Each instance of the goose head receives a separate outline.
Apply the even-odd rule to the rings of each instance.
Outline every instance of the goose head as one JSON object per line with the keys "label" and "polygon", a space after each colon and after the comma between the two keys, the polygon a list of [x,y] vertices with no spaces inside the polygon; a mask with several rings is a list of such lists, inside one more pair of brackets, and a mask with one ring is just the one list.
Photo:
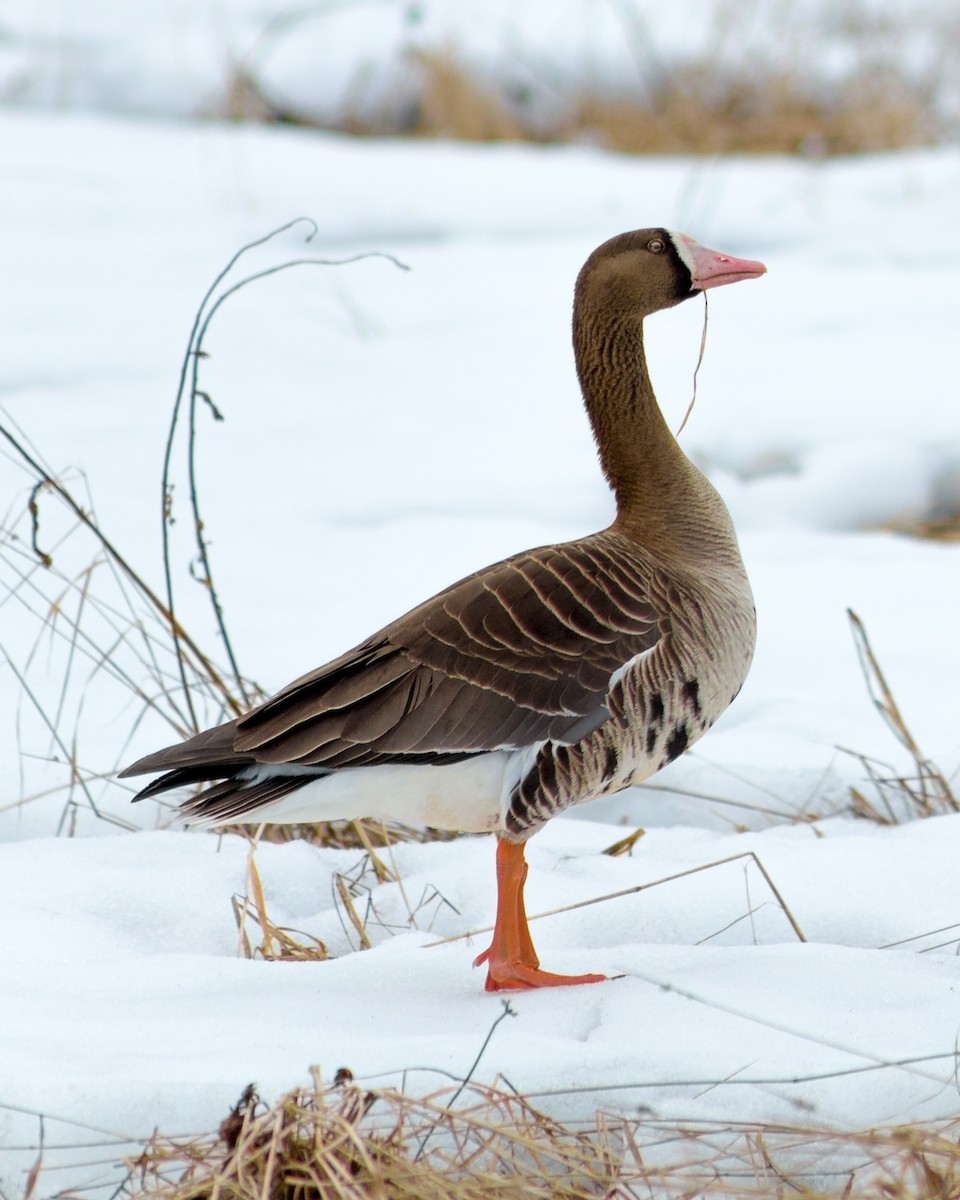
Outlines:
{"label": "goose head", "polygon": [[577,280],[575,307],[587,307],[610,320],[644,316],[675,305],[707,289],[763,275],[767,268],[760,262],[735,257],[704,247],[691,237],[662,228],[648,228],[618,235],[599,246],[586,261]]}
{"label": "goose head", "polygon": [[709,250],[688,236],[657,227],[620,234],[598,247],[585,262],[576,283],[573,314],[573,339],[577,373],[603,471],[617,498],[618,525],[649,546],[671,535],[672,517],[677,511],[699,511],[703,522],[705,481],[684,456],[657,405],[644,354],[643,325],[645,316],[675,306],[707,289],[765,274],[764,264]]}

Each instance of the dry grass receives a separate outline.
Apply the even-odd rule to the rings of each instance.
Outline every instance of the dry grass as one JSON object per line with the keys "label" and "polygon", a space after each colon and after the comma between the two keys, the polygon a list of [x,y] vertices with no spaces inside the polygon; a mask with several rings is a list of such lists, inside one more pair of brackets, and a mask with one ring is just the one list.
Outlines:
{"label": "dry grass", "polygon": [[707,154],[758,153],[832,155],[882,151],[935,141],[935,126],[923,102],[904,84],[881,75],[852,79],[830,99],[791,76],[773,76],[763,81],[741,78],[716,78],[703,66],[676,74],[667,88],[643,105],[628,97],[610,98],[599,95],[579,97],[570,114],[564,140],[588,137],[608,148],[622,152]]}
{"label": "dry grass", "polygon": [[225,827],[224,832],[237,833],[263,841],[277,843],[292,841],[305,841],[316,846],[367,850],[382,849],[401,842],[426,842],[454,840],[461,835],[451,831],[371,819],[260,826],[240,825]]}
{"label": "dry grass", "polygon": [[759,79],[718,73],[706,63],[674,71],[668,80],[635,93],[579,87],[564,98],[549,117],[529,114],[502,81],[483,79],[452,50],[441,52],[416,51],[409,59],[417,80],[415,102],[387,99],[375,108],[349,106],[335,121],[317,122],[306,113],[271,100],[265,88],[246,70],[235,75],[227,104],[227,115],[240,119],[308,125],[358,136],[436,138],[478,142],[523,141],[545,144],[589,142],[616,152],[650,154],[801,154],[818,156],[875,152],[934,143],[942,133],[926,99],[904,78],[882,70],[866,69],[827,94],[790,73]]}
{"label": "dry grass", "polygon": [[847,611],[865,681],[872,703],[902,748],[906,750],[914,766],[912,774],[900,775],[887,765],[865,755],[850,751],[863,765],[872,788],[872,797],[858,789],[851,789],[852,808],[855,814],[881,824],[896,824],[915,819],[960,811],[960,802],[943,772],[924,754],[909,728],[871,645],[863,621],[851,610]]}
{"label": "dry grass", "polygon": [[946,1200],[960,1195],[960,1121],[843,1133],[800,1127],[739,1125],[712,1129],[598,1113],[590,1122],[573,1126],[559,1122],[507,1088],[466,1083],[419,1099],[391,1089],[362,1090],[342,1068],[334,1085],[295,1089],[268,1106],[249,1087],[215,1134],[193,1139],[152,1138],[137,1157],[128,1161],[129,1174],[123,1195],[171,1200],[554,1200],[714,1197],[724,1200],[801,1195],[809,1200]]}
{"label": "dry grass", "polygon": [[576,1200],[609,1195],[616,1178],[619,1153],[601,1124],[594,1133],[572,1131],[554,1122],[512,1093],[469,1086],[461,1092],[456,1108],[448,1104],[450,1093],[415,1099],[393,1090],[365,1091],[351,1084],[349,1071],[342,1071],[343,1084],[294,1090],[268,1107],[249,1088],[213,1136],[188,1142],[154,1138],[132,1165],[131,1195],[154,1195],[169,1200],[254,1200],[359,1200],[370,1197],[410,1200],[471,1200],[494,1196],[506,1200]]}
{"label": "dry grass", "polygon": [[[404,839],[405,827],[400,827],[401,835],[376,848],[363,837],[363,853],[353,857],[348,869],[332,874],[333,902],[343,931],[353,950],[369,949],[385,937],[415,929],[430,933],[443,909],[458,914],[456,907],[434,886],[424,886],[419,894],[409,894],[392,852],[393,843],[405,840],[429,841],[429,831],[414,831],[416,836]],[[232,896],[232,905],[238,932],[238,949],[241,957],[289,961],[324,961],[330,956],[326,943],[311,934],[276,924],[270,914],[256,859],[257,846],[274,827],[261,824],[250,837],[244,893]],[[351,833],[358,829],[362,836],[367,822],[331,822],[321,844],[326,848],[353,849]],[[385,911],[375,892],[383,883],[396,885]],[[385,837],[388,830],[384,825],[376,823]],[[448,941],[473,936],[466,932]],[[443,834],[444,841],[458,835]],[[236,832],[228,827],[223,833]]]}
{"label": "dry grass", "polygon": [[940,515],[907,520],[889,522],[887,527],[890,531],[925,540],[948,542],[960,542],[960,512],[948,512]]}
{"label": "dry grass", "polygon": [[238,931],[239,949],[241,956],[248,959],[262,959],[268,961],[325,961],[329,956],[326,946],[321,940],[301,931],[278,925],[269,917],[265,895],[255,855],[256,842],[253,841],[248,857],[246,875],[246,894],[232,896],[232,904]]}
{"label": "dry grass", "polygon": [[541,47],[504,42],[500,61],[475,62],[454,43],[424,48],[416,34],[417,19],[412,15],[410,45],[403,57],[378,66],[359,65],[336,111],[277,100],[265,82],[268,56],[280,37],[296,37],[298,22],[318,19],[312,8],[270,26],[234,73],[222,113],[235,119],[291,122],[363,136],[437,137],[468,141],[590,142],[620,152],[668,154],[766,153],[828,155],[874,152],[932,143],[955,133],[955,78],[960,49],[960,22],[948,11],[885,13],[853,0],[802,17],[787,5],[744,0],[717,4],[700,49],[684,58],[659,44],[639,0],[604,0],[600,16],[615,17],[630,67],[621,63],[613,83],[593,68],[551,61]]}
{"label": "dry grass", "polygon": [[[22,795],[7,806],[21,808],[62,797],[59,831],[71,833],[82,809],[121,827],[135,828],[135,823],[109,810],[110,777],[119,765],[115,759],[92,763],[89,741],[97,742],[106,727],[115,730],[115,754],[126,755],[125,740],[150,713],[168,723],[173,737],[186,736],[192,724],[179,687],[186,677],[195,712],[214,723],[227,713],[222,676],[191,640],[181,641],[179,654],[171,641],[169,618],[157,608],[126,559],[101,539],[96,513],[83,478],[56,477],[32,455],[49,481],[32,512],[26,507],[12,510],[0,526],[0,606],[4,619],[0,652],[20,687],[18,726]],[[34,783],[34,764],[41,777]]]}

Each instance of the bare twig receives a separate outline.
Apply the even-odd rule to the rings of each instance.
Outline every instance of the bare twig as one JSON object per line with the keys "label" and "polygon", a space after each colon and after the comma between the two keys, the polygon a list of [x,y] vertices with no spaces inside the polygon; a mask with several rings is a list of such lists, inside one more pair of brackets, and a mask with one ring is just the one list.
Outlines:
{"label": "bare twig", "polygon": [[[316,231],[316,224],[308,218],[298,218],[239,248],[216,277],[206,292],[196,313],[181,366],[180,378],[165,445],[161,483],[162,547],[166,596],[166,610],[169,614],[170,626],[179,667],[184,697],[195,732],[199,729],[186,676],[186,671],[179,652],[180,641],[185,640],[175,617],[173,574],[169,537],[169,526],[173,523],[171,473],[173,449],[180,412],[185,393],[188,372],[191,362],[200,351],[196,344],[198,333],[206,308],[219,286],[243,255],[302,222],[307,222],[311,227],[310,238]],[[236,716],[241,710],[241,706],[234,702],[230,705]]]}
{"label": "bare twig", "polygon": [[[200,383],[199,370],[211,321],[229,296],[256,281],[300,265],[336,266],[383,254],[355,255],[340,259],[298,258],[224,284],[244,254],[299,223],[291,222],[238,250],[208,289],[194,318],[166,440],[162,481],[163,585],[157,594],[103,529],[88,498],[67,478],[58,478],[9,415],[0,414],[0,445],[9,446],[9,457],[33,477],[24,512],[2,531],[4,563],[10,570],[1,583],[0,606],[12,600],[36,618],[39,631],[24,670],[16,671],[25,705],[37,711],[52,741],[49,753],[71,770],[64,816],[75,817],[74,792],[82,788],[89,809],[102,818],[77,763],[77,729],[68,734],[63,727],[72,701],[79,721],[89,687],[100,673],[120,683],[141,706],[128,732],[129,739],[148,710],[160,709],[182,737],[197,731],[201,722],[200,700],[215,700],[221,713],[238,715],[254,701],[256,689],[241,674],[215,584],[200,503],[197,446],[198,409],[205,406],[217,421],[222,415]],[[230,670],[224,676],[183,627],[176,613],[170,527],[173,520],[173,456],[177,429],[188,418],[187,465],[189,498],[198,553],[195,576],[207,588]],[[65,662],[56,699],[45,708],[44,696],[27,684],[40,647],[62,650]],[[53,559],[76,532],[93,535],[99,552],[71,579]],[[65,534],[40,538],[41,505],[54,496],[77,521]],[[105,563],[121,599],[118,604],[106,601],[96,570]],[[152,681],[145,687],[125,665],[120,652],[128,648]],[[380,857],[371,855],[379,873],[388,874]],[[29,756],[25,750],[18,756],[21,767]],[[307,241],[317,230],[310,221]],[[102,778],[102,772],[89,772],[89,778]],[[161,626],[154,632],[152,619],[158,618]],[[21,794],[28,791],[22,776]]]}
{"label": "bare twig", "polygon": [[[484,1039],[460,1086],[455,1092],[449,1102],[448,1107],[453,1110],[456,1103],[469,1084],[497,1028],[509,1016],[514,1018],[518,1015],[507,1000],[501,1000],[502,1012],[493,1022]],[[436,1129],[436,1122],[426,1133],[421,1142],[414,1157],[414,1162],[419,1161],[423,1155],[429,1140]]]}
{"label": "bare twig", "polygon": [[[226,300],[249,284],[298,266],[343,266],[369,258],[384,258],[403,271],[410,268],[391,255],[379,252],[362,253],[341,259],[301,258],[290,260],[248,275],[225,289],[214,299],[217,290],[243,256],[300,223],[307,223],[311,228],[304,240],[309,243],[318,231],[312,219],[300,217],[239,248],[208,289],[196,313],[182,365],[179,386],[172,413],[165,450],[162,478],[162,518],[164,574],[168,608],[174,613],[175,605],[169,526],[174,522],[171,478],[174,441],[189,377],[188,440],[187,466],[191,509],[200,570],[199,579],[208,592],[216,624],[242,704],[231,698],[231,707],[236,715],[252,703],[240,670],[224,617],[222,604],[215,584],[200,506],[197,478],[196,440],[197,402],[204,402],[218,421],[224,417],[199,382],[200,362],[207,357],[204,343],[211,321]],[[181,670],[181,682],[195,731],[200,728],[193,709],[186,673]]]}
{"label": "bare twig", "polygon": [[[174,440],[189,376],[190,380],[190,405],[188,409],[187,471],[194,533],[200,567],[199,580],[208,591],[215,620],[242,703],[229,702],[235,714],[250,706],[251,700],[246,688],[223,615],[223,606],[215,584],[200,506],[197,479],[197,401],[203,401],[217,420],[223,420],[223,415],[199,384],[200,361],[205,358],[204,341],[212,320],[225,301],[250,284],[299,266],[345,266],[369,258],[384,258],[401,270],[410,269],[391,254],[373,251],[342,258],[297,258],[254,272],[225,289],[214,299],[217,289],[246,254],[302,222],[310,224],[311,228],[305,239],[309,243],[317,232],[317,224],[307,217],[298,217],[239,249],[207,289],[195,316],[180,375],[180,383],[172,414],[164,453],[162,482],[163,572],[169,610],[174,613],[173,563],[170,554],[169,526],[174,522],[172,473]],[[195,730],[199,728],[193,709],[185,672],[181,672],[181,683]]]}

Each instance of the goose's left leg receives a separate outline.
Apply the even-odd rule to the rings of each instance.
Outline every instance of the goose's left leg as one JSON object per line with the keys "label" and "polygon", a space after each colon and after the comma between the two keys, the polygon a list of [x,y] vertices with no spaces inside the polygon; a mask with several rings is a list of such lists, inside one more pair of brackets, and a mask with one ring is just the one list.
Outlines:
{"label": "goose's left leg", "polygon": [[501,837],[497,845],[497,876],[498,894],[497,913],[491,946],[475,959],[474,966],[487,962],[488,972],[485,987],[487,991],[514,990],[593,983],[605,980],[606,976],[595,974],[571,976],[541,971],[530,933],[524,904],[523,891],[528,869],[524,854],[524,844],[515,844]]}

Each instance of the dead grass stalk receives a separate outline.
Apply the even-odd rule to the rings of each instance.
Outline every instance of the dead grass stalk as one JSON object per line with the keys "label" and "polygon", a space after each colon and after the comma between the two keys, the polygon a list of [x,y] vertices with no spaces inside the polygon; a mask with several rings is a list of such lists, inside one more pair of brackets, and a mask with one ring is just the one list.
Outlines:
{"label": "dead grass stalk", "polygon": [[960,1195],[960,1120],[847,1133],[803,1126],[734,1124],[720,1128],[598,1113],[590,1121],[562,1124],[507,1087],[470,1083],[417,1098],[392,1089],[364,1089],[342,1068],[332,1086],[323,1086],[315,1073],[311,1087],[294,1089],[269,1106],[249,1086],[214,1135],[191,1139],[152,1138],[129,1166],[125,1195],[170,1200],[536,1200],[638,1200],[645,1198],[713,1197],[722,1200],[800,1196],[813,1200],[942,1200]]}
{"label": "dead grass stalk", "polygon": [[865,626],[857,614],[848,608],[848,615],[860,664],[872,703],[902,748],[906,750],[914,765],[914,773],[900,776],[888,765],[857,752],[850,751],[863,765],[872,788],[873,797],[856,788],[851,789],[852,808],[855,814],[881,824],[896,824],[902,821],[960,811],[960,803],[945,775],[922,751],[908,726],[870,643]]}
{"label": "dead grass stalk", "polygon": [[511,1093],[469,1085],[456,1109],[446,1105],[444,1092],[417,1100],[394,1090],[366,1091],[346,1081],[324,1089],[316,1079],[313,1087],[292,1091],[269,1107],[249,1087],[214,1136],[186,1143],[155,1137],[132,1166],[131,1195],[152,1195],[168,1200],[354,1200],[471,1200],[495,1196],[504,1200],[583,1200],[609,1195],[616,1176],[619,1154],[602,1125],[590,1133],[566,1129]]}
{"label": "dead grass stalk", "polygon": [[[321,940],[301,931],[278,925],[269,917],[263,886],[255,856],[256,844],[255,839],[251,844],[246,871],[246,894],[232,896],[232,905],[238,929],[239,949],[242,957],[272,961],[323,961],[329,957],[326,945]],[[256,928],[248,930],[248,923]]]}

